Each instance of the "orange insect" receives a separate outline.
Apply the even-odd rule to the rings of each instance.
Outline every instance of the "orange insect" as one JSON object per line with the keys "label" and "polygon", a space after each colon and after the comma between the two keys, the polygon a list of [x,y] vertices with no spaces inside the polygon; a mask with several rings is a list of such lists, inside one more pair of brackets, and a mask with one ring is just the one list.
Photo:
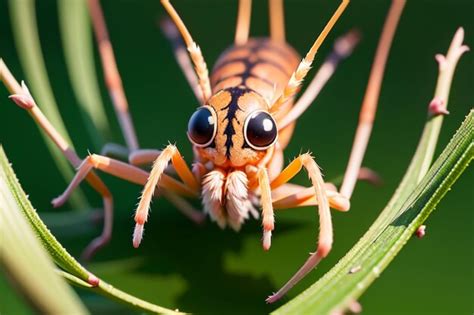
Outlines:
{"label": "orange insect", "polygon": [[[296,120],[313,101],[321,87],[331,74],[338,60],[349,53],[357,39],[353,32],[337,42],[336,57],[330,60],[325,74],[317,75],[301,98],[295,102],[295,97],[312,64],[318,49],[350,1],[343,0],[302,61],[285,39],[283,0],[269,0],[270,22],[270,38],[249,38],[251,0],[240,0],[234,45],[225,51],[217,61],[210,75],[201,52],[169,0],[161,1],[175,26],[169,21],[163,24],[165,34],[175,41],[179,31],[189,54],[188,58],[181,41],[175,47],[175,55],[201,104],[189,120],[187,134],[193,146],[194,158],[192,169],[188,166],[175,145],[168,145],[163,151],[140,149],[128,111],[128,107],[98,0],[88,0],[102,59],[107,84],[130,152],[129,163],[94,154],[81,161],[49,123],[34,102],[25,85],[11,87],[18,92],[13,98],[17,104],[28,110],[61,149],[78,170],[76,175],[64,193],[53,201],[54,206],[62,205],[82,180],[86,179],[104,197],[105,224],[103,234],[91,243],[84,253],[89,257],[110,239],[112,227],[112,197],[107,188],[92,170],[96,169],[145,186],[135,215],[136,226],[133,236],[133,246],[138,247],[141,242],[151,200],[155,192],[165,197],[187,216],[198,222],[203,221],[205,213],[222,228],[228,226],[237,231],[245,221],[252,216],[256,219],[262,216],[263,230],[263,249],[269,250],[274,226],[274,210],[279,209],[306,206],[317,206],[319,210],[320,228],[317,249],[297,272],[279,291],[268,298],[267,302],[275,302],[320,262],[331,250],[333,238],[330,208],[347,211],[350,205],[349,200],[361,168],[361,162],[371,130],[378,90],[377,84],[369,83],[368,98],[364,103],[353,150],[340,193],[333,184],[324,182],[318,165],[309,153],[301,154],[284,168],[283,152],[291,138]],[[383,68],[404,1],[396,0],[385,26],[376,61]],[[311,187],[304,187],[288,183],[304,167],[311,181]],[[202,198],[204,213],[197,210],[184,198]],[[368,82],[380,82],[382,73],[375,71]],[[153,165],[150,174],[138,166],[151,162]],[[5,66],[1,64],[2,76],[11,76]],[[170,163],[180,181],[174,178],[168,168]]]}

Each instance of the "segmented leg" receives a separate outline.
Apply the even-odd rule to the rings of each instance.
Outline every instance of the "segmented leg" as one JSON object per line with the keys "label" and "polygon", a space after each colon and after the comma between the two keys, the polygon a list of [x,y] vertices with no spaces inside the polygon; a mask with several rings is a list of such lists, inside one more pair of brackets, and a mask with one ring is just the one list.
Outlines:
{"label": "segmented leg", "polygon": [[[294,184],[288,183],[272,190],[272,201],[274,209],[285,209],[297,207],[317,205],[317,200],[312,187],[306,187]],[[347,212],[350,208],[350,200],[339,193],[336,186],[338,181],[338,178],[335,182],[326,182],[325,185],[330,207],[336,210]],[[362,181],[366,181],[374,185],[380,185],[381,180],[377,173],[370,169],[362,166],[359,173],[358,180]]]}
{"label": "segmented leg", "polygon": [[131,153],[128,158],[130,164],[135,165],[135,166],[148,164],[154,161],[161,154],[161,150],[151,149],[140,149]]}
{"label": "segmented leg", "polygon": [[[53,206],[60,206],[65,203],[70,196],[73,190],[86,178],[90,175],[92,170],[96,169],[117,177],[139,185],[144,185],[146,184],[149,173],[135,166],[103,156],[95,154],[92,154],[85,159],[78,168],[75,176],[65,191],[59,196],[53,200]],[[196,190],[187,186],[186,185],[165,174],[164,173],[158,185],[163,188],[187,197],[198,197]]]}
{"label": "segmented leg", "polygon": [[[61,206],[69,197],[75,188],[88,176],[90,176],[92,169],[96,169],[117,177],[139,185],[146,185],[149,173],[139,168],[123,162],[99,155],[93,154],[85,159],[79,167],[75,176],[65,191],[59,196],[53,200],[53,206]],[[187,197],[191,197],[198,198],[197,192],[184,184],[165,174],[163,174],[159,183],[158,191],[181,211],[186,216],[197,223],[202,223],[204,219],[204,214],[192,207],[182,196]],[[112,222],[110,219],[105,222]]]}
{"label": "segmented leg", "polygon": [[[0,60],[0,77],[12,94],[11,99],[19,106],[28,111],[40,128],[46,132],[50,138],[74,167],[78,167],[82,161],[75,152],[61,135],[54,127],[42,112],[34,100],[23,81],[21,87],[2,60]],[[86,248],[83,254],[84,258],[90,258],[97,250],[108,242],[111,236],[113,221],[113,199],[111,194],[107,187],[97,175],[93,172],[84,177],[94,190],[96,190],[102,196],[104,211],[104,224],[102,234],[91,242]]]}
{"label": "segmented leg", "polygon": [[[349,199],[351,195],[358,176],[362,160],[371,130],[376,108],[381,82],[386,61],[391,44],[398,21],[406,0],[393,0],[382,34],[377,50],[375,59],[359,120],[359,124],[353,149],[351,153],[350,164],[347,169],[341,190],[341,196]],[[282,296],[320,262],[330,250],[330,245],[323,249],[327,250],[321,253],[318,248],[317,252],[311,255],[305,263],[297,272],[279,291],[268,298],[267,302],[271,303],[277,300]],[[283,181],[278,178],[274,181],[276,186]],[[295,199],[295,206],[299,200]]]}
{"label": "segmented leg", "polygon": [[[367,167],[361,167],[357,178],[358,181],[365,181],[372,185],[377,186],[378,186],[382,185],[383,181],[379,174],[375,171]],[[331,180],[331,181],[334,185],[339,186],[341,185],[343,180],[344,174],[341,174],[341,175]]]}
{"label": "segmented leg", "polygon": [[162,5],[168,13],[178,29],[182,36],[187,48],[194,66],[195,71],[198,78],[199,85],[201,89],[204,103],[210,98],[212,93],[207,65],[203,58],[202,53],[199,47],[193,40],[190,34],[185,25],[170,2],[169,0],[161,0]]}
{"label": "segmented leg", "polygon": [[239,0],[239,4],[237,22],[234,43],[236,45],[244,45],[248,41],[251,19],[251,12],[252,0]]}
{"label": "segmented leg", "polygon": [[[316,206],[318,203],[313,187],[308,187],[292,184],[285,184],[272,192],[272,202],[274,210],[279,210],[307,206]],[[326,191],[330,207],[333,209],[345,212],[350,209],[350,204],[349,200],[338,193],[335,186],[330,183],[325,183]]]}
{"label": "segmented leg", "polygon": [[180,36],[179,31],[176,26],[169,18],[165,18],[160,21],[160,26],[164,34],[171,43],[173,50],[175,58],[178,64],[183,72],[188,83],[192,89],[196,97],[200,104],[204,104],[202,92],[199,86],[198,79],[193,67],[190,57],[187,52],[185,44]]}
{"label": "segmented leg", "polygon": [[273,41],[286,42],[285,35],[285,30],[284,9],[283,0],[269,0],[269,9],[270,31],[270,36]]}
{"label": "segmented leg", "polygon": [[371,133],[377,107],[380,90],[386,63],[395,32],[406,1],[404,0],[393,0],[385,22],[376,52],[360,114],[357,128],[348,164],[340,191],[342,195],[350,198],[354,189],[357,178]]}
{"label": "segmented leg", "polygon": [[322,260],[328,254],[331,249],[333,240],[333,234],[330,209],[325,184],[318,166],[310,154],[306,153],[301,155],[291,162],[270,184],[271,188],[274,189],[284,184],[300,172],[303,167],[307,170],[313,186],[313,190],[315,194],[318,204],[320,223],[319,239],[316,252],[312,254],[304,264],[290,280],[276,293],[265,300],[269,303],[274,302],[280,298],[292,287],[298,282]]}
{"label": "segmented leg", "polygon": [[272,232],[274,228],[274,214],[271,195],[271,190],[268,175],[266,168],[263,167],[258,170],[257,175],[261,194],[262,216],[263,234],[262,243],[264,250],[269,250],[271,245],[271,240]]}
{"label": "segmented leg", "polygon": [[155,161],[144,188],[136,211],[135,218],[136,224],[133,237],[133,246],[137,248],[139,246],[142,239],[144,225],[147,219],[151,200],[157,186],[161,182],[160,179],[167,175],[164,173],[165,169],[170,161],[171,161],[174,168],[181,179],[191,190],[197,194],[200,187],[193,174],[180,154],[176,146],[169,144],[162,152]]}
{"label": "segmented leg", "polygon": [[295,121],[303,114],[314,101],[322,89],[334,73],[339,63],[350,55],[360,38],[359,34],[355,31],[350,31],[337,39],[334,44],[332,52],[330,54],[325,60],[314,77],[301,96],[290,110],[278,120],[278,126],[279,130],[282,130]]}
{"label": "segmented leg", "polygon": [[131,152],[125,147],[118,144],[112,143],[107,143],[101,150],[100,154],[105,156],[122,160],[127,160],[131,164],[137,166],[145,165],[153,162],[161,152],[160,150],[152,149],[138,149]]}
{"label": "segmented leg", "polygon": [[104,19],[103,13],[100,5],[99,0],[88,0],[89,8],[97,41],[106,83],[123,134],[127,145],[130,151],[134,151],[139,147],[134,126],[128,109],[128,103],[124,91],[109,36]]}
{"label": "segmented leg", "polygon": [[331,18],[313,44],[309,51],[298,66],[294,73],[293,73],[282,94],[275,102],[272,106],[270,110],[273,114],[277,113],[280,108],[297,93],[300,88],[303,81],[307,74],[310,69],[313,62],[316,54],[319,48],[337,21],[344,11],[348,4],[350,0],[343,0]]}

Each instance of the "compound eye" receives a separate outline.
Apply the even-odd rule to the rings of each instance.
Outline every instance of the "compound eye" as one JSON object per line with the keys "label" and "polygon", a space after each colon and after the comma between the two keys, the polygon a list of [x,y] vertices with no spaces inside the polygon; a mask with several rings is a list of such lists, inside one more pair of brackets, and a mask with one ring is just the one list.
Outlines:
{"label": "compound eye", "polygon": [[278,134],[276,124],[271,115],[264,111],[257,111],[250,114],[246,121],[244,129],[245,140],[249,146],[256,150],[264,150],[271,146],[271,145],[275,143]]}
{"label": "compound eye", "polygon": [[216,132],[216,116],[213,109],[208,106],[203,106],[196,110],[191,117],[188,123],[188,129],[187,133],[189,138],[195,145],[203,147],[210,145],[214,139]]}

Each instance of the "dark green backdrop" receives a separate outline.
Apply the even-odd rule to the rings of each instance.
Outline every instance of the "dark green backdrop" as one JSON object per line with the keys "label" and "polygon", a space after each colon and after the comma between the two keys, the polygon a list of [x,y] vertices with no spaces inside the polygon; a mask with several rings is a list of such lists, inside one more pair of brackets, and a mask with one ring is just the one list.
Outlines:
{"label": "dark green backdrop", "polygon": [[[263,252],[260,245],[261,231],[259,221],[246,224],[241,233],[220,230],[210,222],[200,228],[193,225],[163,200],[155,201],[142,246],[137,251],[131,247],[132,216],[141,188],[104,175],[116,198],[116,214],[113,240],[89,265],[90,269],[111,283],[138,296],[167,307],[200,313],[267,313],[282,304],[266,305],[263,299],[287,280],[315,247],[317,219],[313,208],[298,209],[277,213],[273,245],[269,252]],[[357,186],[349,213],[334,213],[335,239],[333,253],[288,295],[290,299],[307,287],[338,261],[366,230],[390,197],[404,172],[414,151],[426,117],[426,109],[433,93],[437,72],[434,53],[445,52],[457,27],[465,26],[467,43],[474,47],[474,1],[412,0],[407,3],[390,55],[380,98],[380,107],[364,164],[378,170],[386,182],[383,187],[375,188],[363,183]],[[473,314],[473,172],[471,167],[456,184],[427,223],[427,235],[423,240],[413,239],[361,299],[365,314]],[[191,151],[185,132],[188,118],[196,106],[194,97],[172,56],[170,46],[156,26],[157,18],[164,13],[158,1],[103,0],[103,7],[139,138],[143,147],[162,148],[169,141],[176,142],[189,161]],[[315,103],[299,121],[294,137],[286,153],[287,160],[303,150],[312,150],[328,179],[340,175],[345,168],[372,59],[389,1],[354,0],[321,49],[315,67],[322,61],[335,37],[353,27],[360,28],[364,38],[351,58],[343,63]],[[53,211],[49,202],[66,187],[54,165],[36,128],[28,115],[8,101],[6,90],[0,87],[0,140],[33,204],[42,212]],[[37,2],[40,36],[48,71],[61,112],[80,154],[84,156],[92,145],[83,127],[68,79],[59,35],[56,3],[50,0]],[[236,13],[236,1],[196,1],[175,0],[175,4],[211,66],[221,51],[232,42]],[[286,1],[287,39],[301,54],[305,53],[336,5],[337,1]],[[474,103],[474,57],[471,52],[463,57],[456,72],[449,104],[450,114],[445,121],[439,143],[443,147]],[[24,78],[15,50],[6,0],[0,0],[0,54],[18,78]],[[79,292],[95,314],[131,312],[93,295]],[[98,225],[93,232],[77,236],[59,234],[60,241],[75,255],[101,230]],[[254,1],[252,35],[267,35],[266,1]],[[1,288],[0,309],[1,314],[18,314],[20,301],[2,282]],[[109,116],[113,119],[113,112],[104,87],[101,82]],[[94,193],[86,189],[93,205],[100,206],[100,201]],[[115,123],[114,141],[123,143]],[[305,176],[300,176],[297,182],[306,183]]]}

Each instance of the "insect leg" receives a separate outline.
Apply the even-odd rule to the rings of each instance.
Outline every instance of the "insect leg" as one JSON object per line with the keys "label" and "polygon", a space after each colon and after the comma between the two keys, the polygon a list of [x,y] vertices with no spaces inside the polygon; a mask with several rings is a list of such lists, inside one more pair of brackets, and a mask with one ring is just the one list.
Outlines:
{"label": "insect leg", "polygon": [[281,42],[285,42],[285,28],[284,11],[284,7],[283,0],[269,0],[269,9],[270,31],[270,36],[272,40]]}
{"label": "insect leg", "polygon": [[124,91],[120,75],[117,66],[113,50],[105,22],[102,10],[100,5],[99,0],[88,0],[89,9],[92,20],[101,59],[105,80],[124,137],[127,145],[130,151],[137,150],[139,146],[134,126],[129,112],[127,100]]}
{"label": "insect leg", "polygon": [[198,78],[198,82],[202,92],[204,103],[210,98],[212,93],[207,65],[203,58],[202,53],[199,47],[194,41],[191,36],[185,25],[178,14],[174,8],[171,4],[169,0],[160,0],[165,9],[168,13],[173,21],[180,32],[186,45],[188,51],[190,55],[192,61],[194,65],[194,68]]}
{"label": "insect leg", "polygon": [[354,189],[355,185],[371,133],[376,111],[382,81],[385,67],[389,52],[398,23],[406,1],[404,0],[393,0],[387,16],[377,48],[369,79],[360,114],[357,128],[349,160],[344,177],[340,192],[349,199]]}
{"label": "insect leg", "polygon": [[239,0],[239,4],[237,22],[235,37],[234,41],[235,45],[244,45],[248,41],[250,25],[251,21],[251,12],[252,0]]}
{"label": "insect leg", "polygon": [[107,143],[101,150],[100,154],[108,157],[126,161],[127,159],[130,164],[137,166],[145,165],[153,162],[162,151],[155,149],[138,149],[131,152],[125,147],[118,144],[112,143]]}
{"label": "insect leg", "polygon": [[274,214],[271,196],[271,190],[268,175],[266,168],[263,167],[258,169],[257,176],[261,194],[262,216],[263,234],[262,243],[264,250],[269,250],[271,245],[271,240],[272,232],[274,229]]}
{"label": "insect leg", "polygon": [[[290,183],[286,183],[272,191],[272,202],[275,210],[292,208],[297,207],[310,206],[318,204],[316,198],[313,187],[306,187]],[[337,190],[336,183],[326,182],[325,185],[329,203],[331,208],[337,210],[344,212],[348,211],[350,208],[350,203],[349,199],[340,194]],[[375,185],[379,184],[381,180],[375,172],[367,168],[362,167],[357,180],[362,180],[367,181]]]}
{"label": "insect leg", "polygon": [[131,152],[128,158],[130,164],[137,166],[142,165],[148,164],[154,161],[161,154],[161,150],[151,149],[140,149],[133,152]]}
{"label": "insect leg", "polygon": [[297,93],[310,69],[316,54],[319,48],[335,24],[346,8],[350,0],[342,0],[339,6],[320,34],[317,38],[308,52],[296,69],[293,73],[282,94],[273,104],[270,110],[274,115],[283,105]]}
{"label": "insect leg", "polygon": [[276,293],[267,298],[267,303],[273,303],[279,299],[290,289],[297,283],[309,272],[318,265],[321,260],[326,257],[331,249],[333,240],[333,236],[331,216],[326,188],[319,168],[312,156],[308,153],[301,155],[291,162],[270,184],[273,189],[282,185],[287,182],[297,174],[304,167],[308,173],[313,186],[313,190],[315,194],[318,205],[320,224],[319,239],[316,252],[312,254],[303,265],[289,281]]}
{"label": "insect leg", "polygon": [[[75,176],[65,191],[59,196],[53,200],[53,206],[61,206],[69,197],[74,189],[86,178],[92,174],[92,169],[96,169],[117,177],[139,185],[146,185],[149,173],[135,166],[100,155],[92,154],[81,163]],[[168,199],[185,215],[197,223],[201,223],[204,218],[201,212],[192,208],[182,197],[198,197],[197,192],[184,184],[165,174],[163,174],[158,185],[158,192]],[[94,253],[103,243],[94,243],[94,246],[90,246],[86,249],[86,253]],[[111,228],[111,224],[106,226]],[[111,222],[111,219],[105,222]]]}
{"label": "insect leg", "polygon": [[[272,203],[275,210],[279,210],[297,207],[310,206],[318,205],[317,199],[313,187],[306,187],[287,183],[272,192]],[[344,212],[349,210],[350,206],[349,200],[338,193],[335,186],[329,183],[325,183],[326,191],[330,207],[336,210]]]}
{"label": "insect leg", "polygon": [[[375,171],[367,167],[362,166],[359,171],[357,178],[358,181],[365,181],[372,185],[377,186],[378,186],[382,185],[383,181],[379,174]],[[342,174],[330,180],[332,181],[330,182],[336,186],[340,186],[341,185],[343,180],[344,174]]]}
{"label": "insect leg", "polygon": [[334,73],[340,61],[349,56],[358,42],[360,37],[357,31],[352,30],[335,40],[333,49],[329,56],[325,60],[310,83],[309,84],[304,92],[291,109],[283,116],[279,119],[278,124],[279,130],[282,130],[290,124],[295,121],[304,113],[317,97],[322,89]]}
{"label": "insect leg", "polygon": [[[11,93],[15,93],[11,97],[14,102],[28,112],[42,130],[44,130],[73,166],[77,167],[81,164],[81,160],[75,152],[61,135],[54,127],[42,112],[34,100],[24,82],[20,86],[7,67],[0,59],[0,75],[1,79],[6,85]],[[97,238],[86,248],[84,257],[90,258],[95,251],[107,243],[111,236],[113,220],[113,198],[110,192],[106,186],[96,174],[92,172],[85,177],[90,186],[102,196],[104,211],[104,225],[102,234]]]}
{"label": "insect leg", "polygon": [[197,76],[195,72],[189,55],[187,51],[184,43],[175,24],[168,18],[165,18],[160,21],[160,27],[162,31],[167,38],[170,42],[172,46],[174,55],[177,62],[184,74],[187,81],[194,93],[196,97],[200,104],[204,103],[202,92],[199,85]]}
{"label": "insect leg", "polygon": [[[149,173],[137,167],[118,160],[111,159],[111,158],[95,154],[91,154],[80,165],[75,176],[65,191],[59,196],[53,200],[53,204],[55,207],[60,206],[67,200],[74,189],[85,179],[90,175],[93,169],[96,169],[117,177],[139,185],[144,185],[146,184]],[[184,196],[193,197],[197,197],[197,193],[193,190],[184,184],[163,173],[159,186],[164,189],[166,189]]]}
{"label": "insect leg", "polygon": [[187,187],[197,194],[199,190],[199,184],[196,180],[193,174],[182,157],[176,146],[169,144],[157,158],[154,163],[142,193],[139,204],[136,211],[135,218],[136,225],[135,227],[133,239],[133,246],[138,247],[142,238],[144,225],[147,219],[152,196],[161,178],[165,176],[164,171],[170,161],[171,161],[178,175],[183,181]]}

